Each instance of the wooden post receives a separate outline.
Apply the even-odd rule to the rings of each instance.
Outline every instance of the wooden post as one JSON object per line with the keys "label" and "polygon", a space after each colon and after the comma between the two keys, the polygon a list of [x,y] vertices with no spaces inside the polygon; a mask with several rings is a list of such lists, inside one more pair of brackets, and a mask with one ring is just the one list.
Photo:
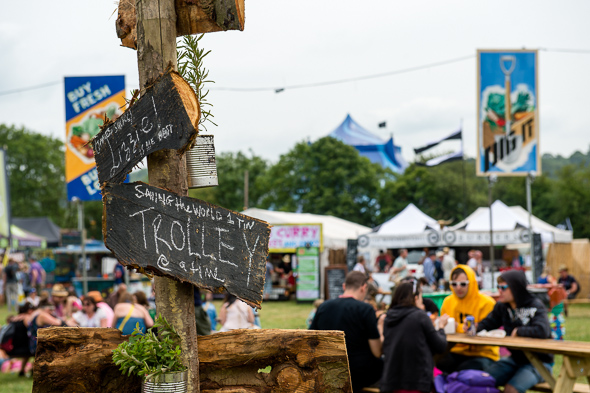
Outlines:
{"label": "wooden post", "polygon": [[[140,86],[143,90],[171,65],[176,70],[177,55],[176,50],[176,17],[174,0],[136,0],[138,63]],[[177,330],[182,340],[182,359],[189,372],[188,392],[199,392],[199,372],[197,340],[194,307],[193,286],[163,277],[155,277],[156,304],[158,313],[165,317]],[[162,150],[148,156],[148,173],[150,184],[159,187],[165,188],[182,196],[188,195],[188,187],[185,160],[173,150]]]}

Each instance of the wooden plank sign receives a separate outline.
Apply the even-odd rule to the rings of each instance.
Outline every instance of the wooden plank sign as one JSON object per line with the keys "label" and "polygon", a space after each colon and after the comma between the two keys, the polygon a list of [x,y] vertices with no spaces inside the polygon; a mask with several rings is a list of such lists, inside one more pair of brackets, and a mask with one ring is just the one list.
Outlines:
{"label": "wooden plank sign", "polygon": [[267,223],[197,199],[180,196],[163,189],[138,182],[129,184],[117,184],[105,183],[103,187],[104,218],[103,231],[106,245],[123,265],[139,268],[215,291],[223,288],[253,306],[260,307],[262,299],[265,274],[265,267],[271,228]]}
{"label": "wooden plank sign", "polygon": [[189,147],[196,136],[200,113],[197,98],[192,88],[179,74],[173,71],[169,71],[158,78],[140,99],[115,121],[108,124],[92,140],[100,183],[109,182],[118,183],[124,181],[127,174],[146,156],[156,151],[164,149],[177,149],[180,155]]}

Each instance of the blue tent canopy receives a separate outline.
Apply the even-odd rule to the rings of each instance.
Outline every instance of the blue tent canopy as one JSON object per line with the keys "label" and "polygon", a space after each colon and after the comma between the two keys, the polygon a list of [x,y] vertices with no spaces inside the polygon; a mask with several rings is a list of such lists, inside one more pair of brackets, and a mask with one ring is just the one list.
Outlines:
{"label": "blue tent canopy", "polygon": [[386,141],[368,131],[353,120],[349,114],[348,114],[344,121],[330,134],[330,136],[356,148],[362,156],[368,157],[371,162],[379,164],[385,168],[389,168],[397,173],[403,172],[408,165],[401,155],[401,147],[394,145],[393,141],[393,137]]}

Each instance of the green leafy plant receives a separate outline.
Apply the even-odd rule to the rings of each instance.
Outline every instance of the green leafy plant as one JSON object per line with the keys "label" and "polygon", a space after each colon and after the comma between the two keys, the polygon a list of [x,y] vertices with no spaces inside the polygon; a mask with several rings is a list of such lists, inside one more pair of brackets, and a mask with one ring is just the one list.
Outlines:
{"label": "green leafy plant", "polygon": [[173,372],[184,371],[186,368],[181,361],[180,337],[174,328],[162,316],[158,316],[153,327],[144,334],[139,330],[139,326],[137,324],[129,340],[120,344],[114,349],[112,358],[114,363],[119,366],[123,374],[131,375],[132,373],[145,378],[145,380],[150,380],[153,376]]}
{"label": "green leafy plant", "polygon": [[182,41],[177,47],[177,54],[178,70],[181,76],[186,80],[196,93],[201,111],[201,117],[199,121],[199,131],[207,130],[206,126],[206,122],[216,125],[212,120],[213,115],[211,113],[212,104],[208,102],[207,97],[209,91],[204,88],[204,83],[213,83],[215,81],[207,80],[209,72],[203,65],[203,59],[211,52],[199,47],[199,41],[203,38],[204,34],[197,36],[188,35],[183,37]]}

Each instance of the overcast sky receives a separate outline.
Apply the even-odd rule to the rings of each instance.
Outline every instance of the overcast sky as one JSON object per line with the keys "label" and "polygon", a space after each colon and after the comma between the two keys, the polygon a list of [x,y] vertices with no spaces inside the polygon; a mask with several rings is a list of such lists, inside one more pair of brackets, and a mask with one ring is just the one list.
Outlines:
{"label": "overcast sky", "polygon": [[[342,122],[348,113],[361,125],[385,139],[392,133],[407,160],[414,160],[413,148],[454,131],[463,123],[465,150],[473,158],[476,150],[476,49],[546,49],[539,52],[539,96],[541,153],[569,155],[576,150],[588,151],[590,144],[588,121],[590,78],[590,1],[483,1],[303,0],[299,1],[267,0],[246,0],[246,31],[209,33],[200,42],[213,52],[205,59],[213,84],[209,98],[218,127],[209,127],[215,134],[217,151],[252,151],[274,162],[297,142],[309,139],[313,141],[328,134]],[[0,123],[12,124],[61,139],[65,139],[64,76],[126,75],[127,91],[138,87],[136,51],[121,47],[115,31],[116,2],[100,0],[30,0],[3,2],[0,21]],[[466,57],[465,60],[390,76],[311,88],[287,88],[294,85],[319,83],[385,73]],[[267,91],[251,92],[229,91],[218,88],[255,88],[268,87]],[[4,93],[54,82],[48,87],[9,94]],[[378,122],[387,121],[387,129],[378,128]],[[455,141],[441,149],[453,150]],[[288,87],[278,94],[272,89]]]}

